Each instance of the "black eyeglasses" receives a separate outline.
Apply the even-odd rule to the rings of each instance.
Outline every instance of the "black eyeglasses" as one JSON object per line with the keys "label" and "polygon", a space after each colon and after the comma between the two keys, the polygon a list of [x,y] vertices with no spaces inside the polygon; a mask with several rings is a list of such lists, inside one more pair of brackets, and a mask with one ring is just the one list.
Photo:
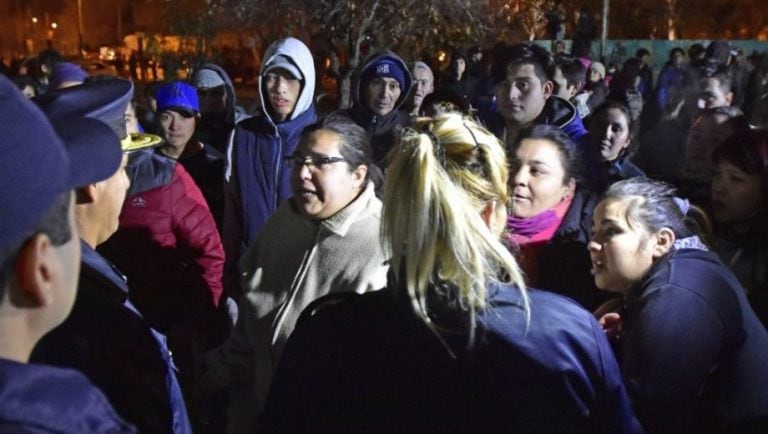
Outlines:
{"label": "black eyeglasses", "polygon": [[342,157],[334,157],[316,156],[309,155],[305,156],[299,155],[294,155],[290,157],[290,161],[294,167],[298,167],[306,165],[311,169],[314,167],[322,170],[335,163],[347,161]]}

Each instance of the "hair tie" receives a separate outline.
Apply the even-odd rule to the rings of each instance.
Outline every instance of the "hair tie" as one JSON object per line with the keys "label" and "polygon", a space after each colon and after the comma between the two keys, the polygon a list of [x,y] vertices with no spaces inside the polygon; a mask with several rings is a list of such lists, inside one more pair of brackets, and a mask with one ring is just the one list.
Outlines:
{"label": "hair tie", "polygon": [[683,198],[677,197],[673,197],[673,199],[675,203],[678,207],[684,216],[686,216],[690,208],[690,204],[689,200]]}
{"label": "hair tie", "polygon": [[474,133],[471,128],[464,123],[462,122],[463,125],[467,130],[471,136],[474,142],[475,147],[478,148],[479,146],[478,140],[477,139]]}
{"label": "hair tie", "polygon": [[427,135],[433,144],[434,148],[434,155],[441,165],[444,167],[446,166],[446,151],[440,140],[434,134],[429,128],[424,128],[420,133]]}

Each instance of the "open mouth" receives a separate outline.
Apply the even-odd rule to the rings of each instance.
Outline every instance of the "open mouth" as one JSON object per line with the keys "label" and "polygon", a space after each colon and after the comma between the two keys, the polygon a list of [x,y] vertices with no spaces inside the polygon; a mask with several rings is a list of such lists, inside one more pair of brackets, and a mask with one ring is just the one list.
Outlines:
{"label": "open mouth", "polygon": [[592,261],[592,266],[591,273],[594,274],[598,273],[604,269],[604,264],[601,260],[593,258]]}
{"label": "open mouth", "polygon": [[287,100],[280,98],[274,98],[273,97],[272,102],[276,107],[280,107],[280,108],[289,106],[290,102]]}
{"label": "open mouth", "polygon": [[310,200],[319,196],[317,191],[313,189],[307,188],[300,188],[295,191],[297,195],[305,199]]}

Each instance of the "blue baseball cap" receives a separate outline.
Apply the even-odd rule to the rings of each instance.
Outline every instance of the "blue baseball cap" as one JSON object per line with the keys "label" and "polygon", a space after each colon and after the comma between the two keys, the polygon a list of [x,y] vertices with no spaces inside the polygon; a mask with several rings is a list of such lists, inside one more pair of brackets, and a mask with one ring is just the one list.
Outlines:
{"label": "blue baseball cap", "polygon": [[158,113],[169,110],[176,111],[191,117],[199,114],[199,103],[197,91],[194,87],[187,83],[177,81],[164,85],[158,89],[156,94],[157,110]]}
{"label": "blue baseball cap", "polygon": [[[67,191],[108,178],[119,168],[121,155],[119,141],[113,131],[105,124],[96,120],[76,117],[60,118],[57,122],[58,134],[45,115],[6,78],[0,75],[0,170],[0,265],[10,258],[2,255],[14,255],[15,250],[32,232],[42,217],[58,196]],[[85,152],[92,149],[96,152]]]}

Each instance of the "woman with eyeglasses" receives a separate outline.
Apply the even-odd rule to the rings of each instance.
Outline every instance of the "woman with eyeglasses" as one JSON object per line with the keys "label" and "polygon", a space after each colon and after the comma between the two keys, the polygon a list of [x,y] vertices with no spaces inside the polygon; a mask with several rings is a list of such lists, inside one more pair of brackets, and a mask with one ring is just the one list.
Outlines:
{"label": "woman with eyeglasses", "polygon": [[[372,160],[372,153],[366,133],[361,127],[338,115],[330,115],[326,119],[308,127],[303,132],[293,158],[292,187],[295,195],[280,206],[240,261],[242,287],[245,291],[236,325],[228,341],[219,349],[208,355],[204,380],[209,389],[230,386],[245,387],[251,394],[241,398],[248,410],[239,414],[238,418],[257,418],[266,396],[275,367],[280,358],[285,342],[293,331],[300,313],[310,302],[329,293],[350,292],[362,293],[382,288],[386,285],[387,257],[379,242],[381,203],[374,193],[374,181],[381,176]],[[253,427],[256,421],[252,419],[244,427]]]}
{"label": "woman with eyeglasses", "polygon": [[382,239],[393,250],[387,289],[365,294],[344,293],[319,300],[305,311],[287,345],[265,407],[263,432],[362,433],[611,433],[632,432],[634,420],[615,360],[605,337],[592,315],[571,301],[551,293],[527,290],[514,258],[501,242],[509,196],[506,154],[498,139],[473,121],[450,112],[405,131],[392,153],[385,186]]}

